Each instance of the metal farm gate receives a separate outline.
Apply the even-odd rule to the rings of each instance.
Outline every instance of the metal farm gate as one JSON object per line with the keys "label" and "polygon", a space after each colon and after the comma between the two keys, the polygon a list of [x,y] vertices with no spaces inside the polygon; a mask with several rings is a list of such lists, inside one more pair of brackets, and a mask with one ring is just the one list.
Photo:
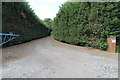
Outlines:
{"label": "metal farm gate", "polygon": [[6,43],[20,36],[21,35],[14,34],[11,32],[8,34],[0,33],[0,46],[1,46]]}

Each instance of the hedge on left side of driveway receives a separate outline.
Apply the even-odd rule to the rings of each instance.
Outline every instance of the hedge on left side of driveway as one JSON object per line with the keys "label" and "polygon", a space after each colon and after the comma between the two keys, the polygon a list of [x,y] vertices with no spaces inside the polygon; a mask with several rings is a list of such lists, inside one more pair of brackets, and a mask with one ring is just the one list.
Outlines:
{"label": "hedge on left side of driveway", "polygon": [[18,34],[21,36],[11,41],[4,45],[2,46],[4,47],[13,45],[18,44],[29,41],[35,39],[41,38],[44,37],[49,36],[50,32],[50,31],[46,26],[42,20],[38,18],[38,17],[33,11],[30,7],[28,3],[26,2],[3,2],[2,5],[2,33],[7,33],[12,32],[14,34]]}

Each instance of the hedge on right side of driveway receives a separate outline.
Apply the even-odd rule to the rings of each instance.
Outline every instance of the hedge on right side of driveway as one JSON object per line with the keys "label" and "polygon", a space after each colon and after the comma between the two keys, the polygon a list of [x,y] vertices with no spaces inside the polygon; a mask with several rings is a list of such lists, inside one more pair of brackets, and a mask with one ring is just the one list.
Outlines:
{"label": "hedge on right side of driveway", "polygon": [[118,11],[119,11],[119,2],[84,2],[66,2],[61,6],[59,11],[54,19],[53,28],[52,34],[56,40],[57,40],[71,44],[96,48],[103,50],[106,50],[108,46],[107,43],[107,36],[112,35],[114,35],[118,37],[120,36],[120,18],[119,14],[120,14]]}

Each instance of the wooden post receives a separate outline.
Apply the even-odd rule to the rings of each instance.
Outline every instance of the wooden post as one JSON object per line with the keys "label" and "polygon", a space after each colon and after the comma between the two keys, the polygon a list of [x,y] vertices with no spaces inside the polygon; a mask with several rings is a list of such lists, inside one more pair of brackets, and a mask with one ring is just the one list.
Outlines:
{"label": "wooden post", "polygon": [[107,40],[108,46],[107,51],[115,53],[116,51],[116,36],[109,36],[108,38],[107,36]]}

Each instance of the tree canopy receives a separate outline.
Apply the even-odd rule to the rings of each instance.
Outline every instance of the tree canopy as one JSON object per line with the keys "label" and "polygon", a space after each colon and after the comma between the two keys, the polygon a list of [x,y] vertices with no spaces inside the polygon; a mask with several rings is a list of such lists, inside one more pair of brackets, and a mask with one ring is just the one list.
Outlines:
{"label": "tree canopy", "polygon": [[52,27],[53,21],[53,20],[49,18],[45,18],[44,21],[46,25],[49,29],[52,29],[53,25]]}

